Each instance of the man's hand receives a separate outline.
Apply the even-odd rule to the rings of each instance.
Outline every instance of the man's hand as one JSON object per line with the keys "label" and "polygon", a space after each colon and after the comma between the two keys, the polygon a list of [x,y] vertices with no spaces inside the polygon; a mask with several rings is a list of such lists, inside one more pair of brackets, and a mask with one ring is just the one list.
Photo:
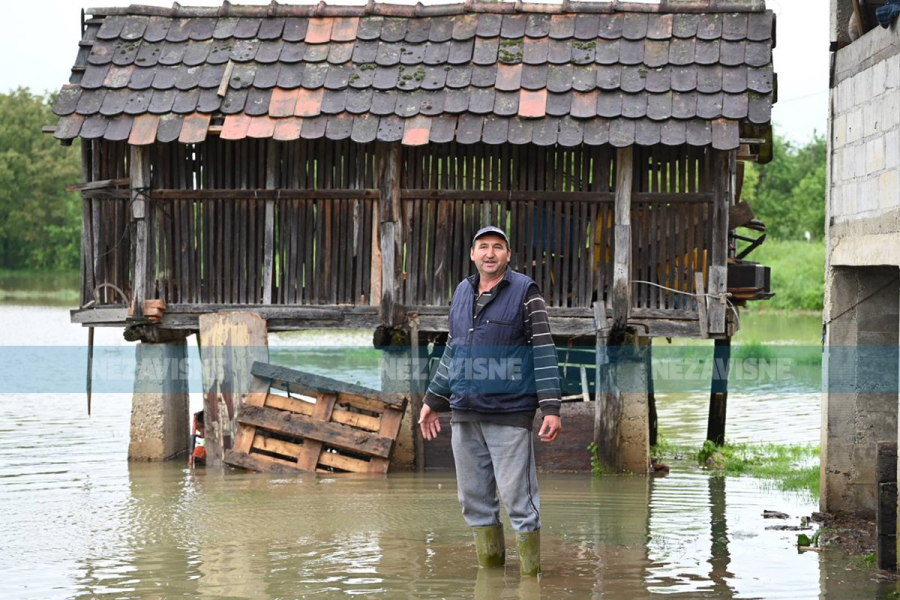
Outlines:
{"label": "man's hand", "polygon": [[438,419],[438,413],[432,410],[427,404],[423,404],[423,405],[418,422],[420,426],[423,436],[427,440],[432,440],[436,438],[441,429]]}
{"label": "man's hand", "polygon": [[538,434],[542,442],[552,443],[558,436],[561,430],[561,418],[557,415],[549,415],[544,417],[541,428]]}

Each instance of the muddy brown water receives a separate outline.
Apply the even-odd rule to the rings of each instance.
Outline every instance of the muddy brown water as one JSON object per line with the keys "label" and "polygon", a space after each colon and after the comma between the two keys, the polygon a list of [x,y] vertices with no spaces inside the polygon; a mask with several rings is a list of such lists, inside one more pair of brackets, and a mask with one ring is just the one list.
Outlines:
{"label": "muddy brown water", "polygon": [[[190,470],[180,461],[158,464],[128,464],[127,456],[130,398],[127,394],[96,394],[92,417],[85,415],[84,394],[1,393],[0,410],[0,598],[345,598],[645,598],[660,594],[689,598],[746,598],[889,597],[894,587],[836,554],[797,553],[794,532],[775,531],[761,513],[766,509],[789,513],[791,525],[818,507],[805,494],[780,492],[767,482],[745,477],[713,478],[684,464],[663,478],[541,474],[544,576],[540,582],[520,581],[511,532],[507,571],[483,571],[474,567],[474,545],[461,517],[452,473],[396,474],[380,477],[314,475],[289,478],[247,473]],[[764,394],[732,395],[728,438],[750,441],[818,442],[819,395],[771,390]],[[0,315],[1,346],[85,344],[86,332],[69,324],[65,309],[29,306],[1,306]],[[670,440],[692,443],[703,438],[706,408],[704,395],[664,394],[659,398],[662,429]],[[358,343],[354,335],[276,335],[272,343],[329,346]],[[124,345],[117,330],[98,330],[97,345]],[[773,424],[772,414],[789,414],[796,427]],[[351,376],[366,378],[366,367]]]}

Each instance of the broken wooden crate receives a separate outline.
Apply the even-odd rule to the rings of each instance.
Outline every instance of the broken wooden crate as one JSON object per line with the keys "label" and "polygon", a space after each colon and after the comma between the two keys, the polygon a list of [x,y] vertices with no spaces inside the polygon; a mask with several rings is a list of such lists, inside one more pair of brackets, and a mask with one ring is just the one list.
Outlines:
{"label": "broken wooden crate", "polygon": [[[249,393],[237,417],[239,428],[234,445],[225,455],[225,462],[231,465],[261,471],[286,473],[299,472],[325,472],[386,473],[407,402],[406,398],[312,374],[255,361],[250,371],[255,378],[269,383],[265,392]],[[287,395],[273,394],[273,389],[282,391]]]}

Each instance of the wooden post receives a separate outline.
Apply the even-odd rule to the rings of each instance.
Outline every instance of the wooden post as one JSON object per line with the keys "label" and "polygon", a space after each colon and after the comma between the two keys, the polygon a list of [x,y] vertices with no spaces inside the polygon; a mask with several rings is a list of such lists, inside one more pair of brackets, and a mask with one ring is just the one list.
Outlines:
{"label": "wooden post", "polygon": [[618,148],[616,167],[617,167],[615,201],[614,267],[613,276],[612,305],[613,327],[620,328],[625,326],[630,313],[631,303],[631,199],[633,179],[633,147]]}
{"label": "wooden post", "polygon": [[708,288],[708,293],[717,297],[710,300],[708,311],[708,333],[713,334],[721,334],[725,332],[725,315],[727,307],[724,295],[727,291],[728,215],[732,204],[733,184],[732,180],[735,152],[713,151],[713,167],[714,197],[713,216]]}
{"label": "wooden post", "polygon": [[896,571],[897,567],[897,451],[898,444],[894,441],[878,441],[876,445],[876,483],[877,487],[876,516],[876,565],[878,569]]}
{"label": "wooden post", "polygon": [[647,347],[645,355],[647,379],[648,407],[649,446],[655,446],[658,442],[658,413],[655,398],[655,393],[653,381],[652,352],[652,338],[647,338]]}
{"label": "wooden post", "polygon": [[727,337],[722,339],[716,339],[714,349],[713,377],[712,381],[708,421],[707,440],[711,441],[718,445],[723,445],[725,441],[725,433],[727,406],[728,375],[730,370],[731,338]]}
{"label": "wooden post", "polygon": [[132,196],[132,223],[134,228],[133,232],[132,257],[134,268],[133,294],[132,299],[134,306],[133,317],[143,317],[143,303],[148,297],[148,279],[149,263],[148,259],[149,243],[149,222],[147,218],[148,207],[143,189],[150,186],[150,164],[147,146],[130,145],[130,161]]}
{"label": "wooden post", "polygon": [[[82,289],[81,294],[81,305],[85,304],[91,300],[92,293],[96,284],[94,279],[91,226],[91,206],[92,200],[82,196],[82,225],[81,258]],[[92,144],[88,141],[83,141],[81,145],[82,153],[82,183],[86,184],[91,181],[91,174],[90,167],[92,158]]]}
{"label": "wooden post", "polygon": [[422,406],[427,384],[422,373],[423,366],[421,358],[422,348],[419,344],[419,314],[410,314],[408,320],[410,331],[411,370],[411,390],[409,408],[411,420],[411,428],[414,450],[414,459],[417,473],[425,473],[425,450],[424,439],[417,423]]}
{"label": "wooden post", "polygon": [[[264,253],[263,259],[264,263],[263,304],[272,304],[274,273],[274,217],[275,201],[270,199],[265,202],[265,224]],[[269,138],[267,147],[266,162],[266,189],[278,189],[278,184],[277,178],[280,148],[277,141]]]}
{"label": "wooden post", "polygon": [[380,243],[382,265],[381,276],[381,308],[380,313],[382,326],[391,328],[399,326],[403,320],[403,307],[399,305],[401,281],[402,251],[402,238],[400,184],[400,175],[402,148],[399,142],[392,143],[379,143],[377,148],[379,200]]}
{"label": "wooden post", "polygon": [[618,463],[618,423],[621,410],[620,398],[613,386],[611,378],[613,368],[609,363],[607,318],[605,304],[602,299],[593,303],[596,332],[596,363],[594,433],[593,439],[597,450],[599,460],[604,466],[611,467]]}

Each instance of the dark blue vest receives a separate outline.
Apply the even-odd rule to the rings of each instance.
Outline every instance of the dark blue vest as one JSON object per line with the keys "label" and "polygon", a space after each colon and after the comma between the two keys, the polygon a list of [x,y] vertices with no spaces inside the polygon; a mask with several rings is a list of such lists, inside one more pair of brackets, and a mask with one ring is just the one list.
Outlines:
{"label": "dark blue vest", "polygon": [[450,308],[449,325],[453,358],[449,368],[451,395],[450,402],[453,409],[495,413],[530,410],[539,408],[535,387],[532,349],[526,334],[523,321],[523,305],[527,291],[534,282],[531,278],[507,268],[504,278],[495,286],[491,300],[473,320],[473,309],[477,294],[478,276],[474,275],[461,282],[455,290]]}

